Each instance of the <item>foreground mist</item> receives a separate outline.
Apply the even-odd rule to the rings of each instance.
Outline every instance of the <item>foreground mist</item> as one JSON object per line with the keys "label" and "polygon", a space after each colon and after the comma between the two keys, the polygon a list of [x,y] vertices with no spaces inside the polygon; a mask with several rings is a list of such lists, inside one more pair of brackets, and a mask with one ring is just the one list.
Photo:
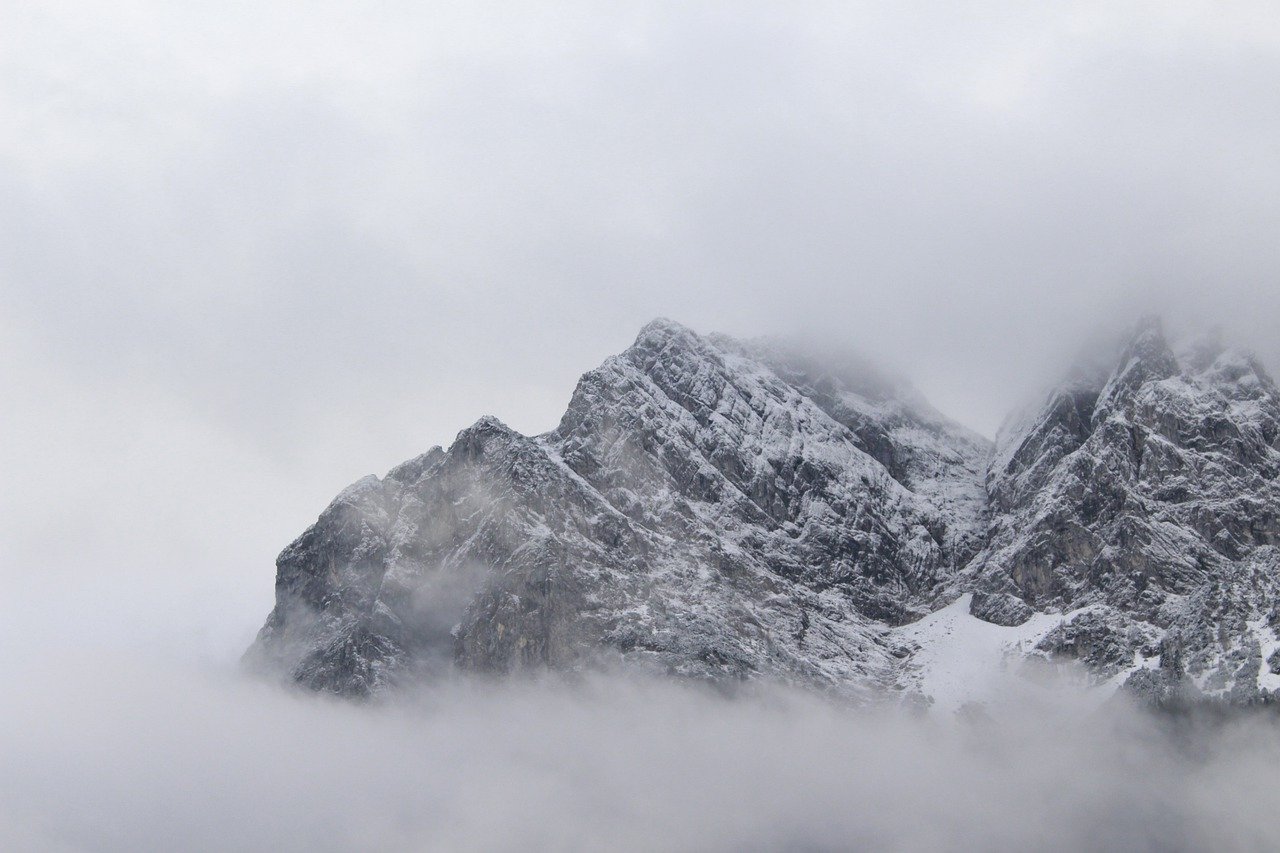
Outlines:
{"label": "foreground mist", "polygon": [[601,676],[573,685],[454,682],[382,705],[358,705],[284,691],[225,671],[188,671],[145,661],[78,658],[13,663],[0,728],[0,847],[7,850],[218,850],[841,849],[1257,850],[1280,848],[1280,728],[1261,717],[1170,735],[1168,725],[1113,702],[1099,711],[1066,691],[1043,703],[958,715],[852,711],[803,694],[773,690],[732,698],[689,686]]}

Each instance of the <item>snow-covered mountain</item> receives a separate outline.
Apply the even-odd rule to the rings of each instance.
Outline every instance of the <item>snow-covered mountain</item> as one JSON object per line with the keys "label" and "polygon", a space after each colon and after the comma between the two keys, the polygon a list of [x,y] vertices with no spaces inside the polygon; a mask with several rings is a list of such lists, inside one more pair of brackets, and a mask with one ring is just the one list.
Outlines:
{"label": "snow-covered mountain", "polygon": [[1081,660],[1099,683],[1128,683],[1161,697],[1187,689],[1252,702],[1280,683],[1277,538],[1280,534],[1280,405],[1274,384],[1251,358],[1208,342],[1175,355],[1153,322],[1141,325],[1110,368],[1077,373],[1040,407],[1003,430],[995,446],[935,412],[914,390],[849,358],[816,357],[792,346],[701,335],[661,319],[646,326],[629,349],[583,376],[557,429],[528,438],[487,417],[460,433],[454,442],[350,486],[277,559],[276,606],[246,657],[315,689],[360,696],[449,667],[503,673],[532,668],[577,669],[612,664],[687,677],[780,680],[852,695],[915,694],[950,702],[962,667],[984,666],[956,651],[962,633],[992,667],[1016,657]]}

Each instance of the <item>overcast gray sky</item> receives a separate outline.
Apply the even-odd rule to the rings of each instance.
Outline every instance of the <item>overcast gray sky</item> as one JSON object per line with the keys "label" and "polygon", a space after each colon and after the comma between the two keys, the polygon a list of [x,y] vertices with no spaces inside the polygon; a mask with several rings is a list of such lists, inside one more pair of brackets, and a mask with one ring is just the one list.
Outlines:
{"label": "overcast gray sky", "polygon": [[1157,306],[1176,324],[1220,323],[1274,366],[1280,353],[1280,18],[1271,2],[1016,3],[423,3],[3,0],[0,23],[0,384],[4,392],[0,556],[11,590],[10,630],[58,610],[60,630],[128,629],[217,655],[239,649],[270,606],[274,556],[344,484],[421,451],[489,412],[530,433],[554,426],[579,374],[627,345],[644,321],[663,314],[706,332],[831,335],[904,371],[942,409],[986,434],[1074,348],[1087,329]]}

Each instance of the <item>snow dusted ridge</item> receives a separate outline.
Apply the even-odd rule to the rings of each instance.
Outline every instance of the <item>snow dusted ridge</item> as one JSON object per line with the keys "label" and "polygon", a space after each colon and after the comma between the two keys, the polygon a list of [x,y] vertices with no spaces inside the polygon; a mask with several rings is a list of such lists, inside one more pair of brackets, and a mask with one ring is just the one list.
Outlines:
{"label": "snow dusted ridge", "polygon": [[792,347],[697,334],[668,320],[646,325],[631,348],[583,376],[557,429],[528,438],[487,417],[460,433],[456,441],[347,488],[277,560],[276,606],[247,657],[316,689],[360,696],[449,667],[491,672],[619,665],[699,679],[772,679],[860,696],[921,694],[943,708],[994,696],[1019,660],[1076,660],[1099,686],[1126,684],[1158,699],[1200,693],[1240,702],[1263,700],[1280,685],[1277,538],[1280,534],[1280,414],[1275,386],[1254,360],[1209,341],[1175,356],[1154,323],[1141,324],[1111,370],[1063,385],[1040,408],[1002,431],[997,447],[944,418],[909,388],[849,360],[817,359]]}

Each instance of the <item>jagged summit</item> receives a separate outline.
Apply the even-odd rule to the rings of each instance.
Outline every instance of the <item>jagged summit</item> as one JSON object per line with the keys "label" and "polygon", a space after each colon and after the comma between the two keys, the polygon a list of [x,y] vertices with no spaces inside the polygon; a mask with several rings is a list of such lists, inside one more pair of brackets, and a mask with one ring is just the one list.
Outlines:
{"label": "jagged summit", "polygon": [[637,335],[633,347],[642,345],[647,342],[666,341],[677,341],[689,344],[695,344],[701,339],[694,331],[680,323],[665,317],[658,317],[644,325]]}
{"label": "jagged summit", "polygon": [[[1015,622],[1035,609],[1062,612],[1085,609],[1070,633],[1045,641],[1053,651],[1069,648],[1084,659],[1113,666],[1140,658],[1153,663],[1166,684],[1185,683],[1222,695],[1257,696],[1264,672],[1243,662],[1268,646],[1275,618],[1280,499],[1280,401],[1274,384],[1247,354],[1218,345],[1196,345],[1180,360],[1156,321],[1146,320],[1136,328],[1108,374],[1087,382],[1076,380],[1054,391],[1040,411],[1001,436],[987,481],[995,518],[985,546],[966,570],[963,582],[986,594],[978,600],[993,617]],[[1257,633],[1242,626],[1262,619]]]}
{"label": "jagged summit", "polygon": [[1117,366],[1099,392],[1091,420],[1094,425],[1102,422],[1118,407],[1123,407],[1132,404],[1136,392],[1146,383],[1166,379],[1179,373],[1180,366],[1164,335],[1162,322],[1157,317],[1146,317],[1138,323],[1120,355]]}
{"label": "jagged summit", "polygon": [[[1280,413],[1274,384],[1252,358],[1213,343],[1173,350],[1156,320],[1140,323],[1106,369],[1078,373],[1023,419],[1007,424],[995,445],[941,416],[908,385],[853,358],[826,358],[778,341],[741,342],[660,319],[645,325],[631,346],[581,377],[559,426],[540,437],[523,436],[490,416],[461,431],[455,440],[345,490],[277,560],[276,606],[248,656],[314,688],[360,695],[446,667],[496,672],[620,665],[700,678],[771,678],[850,693],[912,687],[913,647],[892,630],[972,591],[972,614],[1009,626],[1038,612],[1058,615],[1036,654],[1075,655],[1108,677],[1134,677],[1154,690],[1191,682],[1207,692],[1262,695],[1264,671],[1239,669],[1270,646],[1276,564]],[[1208,630],[1207,619],[1232,619],[1226,635]]]}

